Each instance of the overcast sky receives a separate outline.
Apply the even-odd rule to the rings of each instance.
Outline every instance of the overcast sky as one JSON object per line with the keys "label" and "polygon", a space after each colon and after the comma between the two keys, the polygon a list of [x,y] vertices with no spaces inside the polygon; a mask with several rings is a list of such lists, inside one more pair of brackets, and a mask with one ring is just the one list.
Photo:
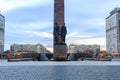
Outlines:
{"label": "overcast sky", "polygon": [[[52,39],[53,33],[53,18],[54,4],[54,0],[0,0],[0,8],[1,14],[5,16],[6,20],[5,33],[5,41],[6,47],[5,45],[5,50],[10,48],[8,48],[10,44],[19,43],[40,43],[47,47],[52,47],[53,43],[53,37]],[[72,43],[77,44],[96,44],[96,43],[101,45],[104,46],[106,45],[105,38],[106,37],[105,30],[105,18],[110,14],[108,13],[116,7],[119,7],[120,3],[120,0],[65,0],[65,21],[68,33],[67,36],[66,42],[68,45]]]}

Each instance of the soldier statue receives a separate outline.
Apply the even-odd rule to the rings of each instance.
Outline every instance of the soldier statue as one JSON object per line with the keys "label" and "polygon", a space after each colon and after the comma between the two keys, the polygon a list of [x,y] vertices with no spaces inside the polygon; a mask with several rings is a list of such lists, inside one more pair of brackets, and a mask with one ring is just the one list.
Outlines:
{"label": "soldier statue", "polygon": [[61,28],[61,38],[62,42],[66,43],[65,42],[65,38],[67,33],[67,28],[66,30],[65,22]]}
{"label": "soldier statue", "polygon": [[54,33],[53,33],[55,38],[54,38],[55,40],[55,44],[59,42],[59,30],[60,30],[58,25],[57,24],[56,22],[54,28]]}

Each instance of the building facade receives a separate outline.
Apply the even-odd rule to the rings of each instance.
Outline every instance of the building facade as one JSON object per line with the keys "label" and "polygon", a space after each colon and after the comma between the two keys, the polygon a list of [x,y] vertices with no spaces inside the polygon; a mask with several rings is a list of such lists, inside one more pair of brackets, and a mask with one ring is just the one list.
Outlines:
{"label": "building facade", "polygon": [[15,53],[23,51],[29,52],[42,53],[47,53],[47,51],[45,47],[43,45],[39,44],[13,44],[12,46],[11,44],[10,51],[11,49],[12,53]]}
{"label": "building facade", "polygon": [[100,51],[100,45],[95,45],[97,44],[93,45],[86,45],[82,44],[78,45],[70,44],[72,45],[69,45],[68,49],[68,53],[74,53],[83,52],[88,50],[93,52],[97,52]]}
{"label": "building facade", "polygon": [[0,14],[0,52],[1,54],[4,50],[4,39],[5,27],[5,17],[4,16]]}
{"label": "building facade", "polygon": [[106,19],[106,47],[107,45],[106,49],[107,53],[115,54],[120,52],[120,8],[117,8],[113,9],[110,13],[110,14]]}

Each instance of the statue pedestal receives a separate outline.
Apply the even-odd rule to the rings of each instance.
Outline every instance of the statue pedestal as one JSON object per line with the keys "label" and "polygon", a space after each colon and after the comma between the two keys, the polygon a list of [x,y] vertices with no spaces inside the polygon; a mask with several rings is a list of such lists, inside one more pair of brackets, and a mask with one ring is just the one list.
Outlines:
{"label": "statue pedestal", "polygon": [[57,43],[59,44],[55,44],[54,47],[54,56],[53,54],[54,60],[67,60],[67,45],[64,43]]}

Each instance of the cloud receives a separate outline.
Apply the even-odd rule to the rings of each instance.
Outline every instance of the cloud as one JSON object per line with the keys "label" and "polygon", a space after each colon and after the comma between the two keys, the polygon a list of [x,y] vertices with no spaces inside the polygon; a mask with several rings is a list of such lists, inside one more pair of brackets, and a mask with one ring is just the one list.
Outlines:
{"label": "cloud", "polygon": [[65,37],[70,38],[88,38],[93,37],[91,35],[87,35],[81,34],[77,32],[72,32],[66,35],[68,36]]}
{"label": "cloud", "polygon": [[[50,22],[43,22],[39,21],[37,22],[23,23],[22,24],[18,23],[9,22],[5,25],[10,27],[5,28],[7,29],[7,32],[14,33],[18,33],[26,31],[30,31],[39,30],[46,28],[48,28],[52,26],[52,23]],[[14,30],[16,31],[13,31]]]}
{"label": "cloud", "polygon": [[47,50],[49,50],[52,54],[53,52],[53,48],[47,48]]}
{"label": "cloud", "polygon": [[[29,42],[27,43],[35,42],[39,42],[46,45],[52,45],[53,40],[53,11],[54,11],[53,7],[54,3],[52,2],[55,0],[19,0],[1,0],[0,5],[1,11],[4,12],[6,19],[6,34],[5,32],[6,38],[6,42],[13,42],[11,43],[18,42],[16,43],[23,42]],[[105,38],[105,19],[109,14],[109,12],[113,9],[118,5],[119,5],[119,0],[105,0],[107,1],[101,0],[65,0],[65,21],[68,32],[66,39],[67,44],[74,43],[78,44],[80,43],[93,44],[98,43],[96,44],[106,45]]]}
{"label": "cloud", "polygon": [[67,40],[67,43],[70,44],[74,44],[78,45],[82,44],[89,45],[94,45],[95,44],[100,45],[100,46],[102,50],[106,50],[106,38],[82,38],[84,39],[80,38],[74,39],[71,38],[70,40]]}
{"label": "cloud", "polygon": [[[51,37],[52,39],[52,33],[48,33],[50,32],[46,29],[52,26],[51,22],[43,22],[39,21],[37,22],[24,23],[22,24],[10,22],[6,24],[5,40],[5,43],[12,43],[10,44],[19,43],[39,43],[43,44],[45,43],[49,44],[50,41],[52,42]],[[50,38],[50,40],[49,39],[47,38]]]}
{"label": "cloud", "polygon": [[74,32],[67,34],[67,37],[74,37],[79,33],[75,32]]}
{"label": "cloud", "polygon": [[96,26],[100,27],[104,27],[105,25],[105,20],[102,18],[97,18],[99,17],[96,18],[88,19],[83,22],[88,24],[86,25],[91,25],[91,27]]}
{"label": "cloud", "polygon": [[33,34],[40,37],[49,38],[53,38],[53,35],[49,33],[45,32],[41,32],[33,31],[25,31],[26,33]]}
{"label": "cloud", "polygon": [[[105,2],[102,0],[89,0],[91,1],[83,0],[78,0],[74,1],[72,0],[68,0],[70,1],[66,1],[66,18],[68,19],[66,19],[68,26],[69,27],[72,29],[68,29],[72,32],[72,31],[76,32],[74,31],[79,32],[85,34],[91,34],[91,36],[101,36],[105,37],[105,18],[108,16],[110,11],[115,8],[119,3],[120,6],[119,1],[120,0],[106,0]],[[72,3],[72,7],[71,5]],[[93,34],[95,35],[92,35]]]}
{"label": "cloud", "polygon": [[0,5],[1,9],[0,9],[2,12],[10,10],[16,8],[25,6],[29,6],[40,5],[42,6],[47,4],[53,0],[1,0],[0,3]]}
{"label": "cloud", "polygon": [[102,46],[106,46],[106,38],[93,38],[81,39],[80,38],[74,41],[70,40],[72,41],[69,43],[78,44],[84,44],[88,45],[97,44]]}

